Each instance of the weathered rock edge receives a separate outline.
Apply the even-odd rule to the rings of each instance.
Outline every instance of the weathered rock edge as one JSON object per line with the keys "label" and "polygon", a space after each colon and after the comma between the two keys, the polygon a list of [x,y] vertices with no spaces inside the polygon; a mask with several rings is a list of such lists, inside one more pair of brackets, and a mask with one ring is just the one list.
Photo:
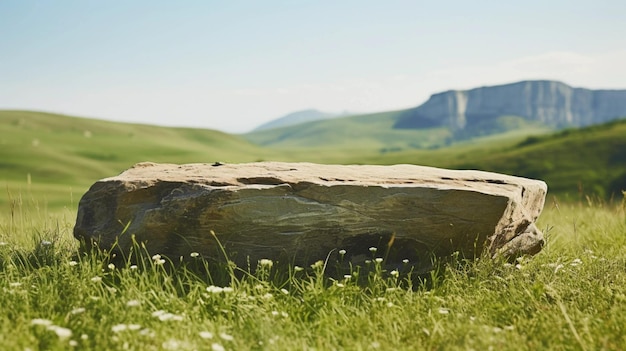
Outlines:
{"label": "weathered rock edge", "polygon": [[[417,271],[430,270],[433,257],[448,256],[456,252],[465,257],[476,257],[486,251],[490,254],[511,257],[539,252],[543,244],[543,235],[534,224],[543,207],[548,186],[541,181],[481,171],[458,171],[411,165],[375,166],[265,162],[241,164],[158,164],[145,162],[137,164],[119,175],[96,182],[80,200],[74,236],[88,245],[127,254],[134,240],[144,243],[149,253],[165,255],[174,260],[197,252],[207,259],[224,259],[212,230],[230,258],[242,268],[263,258],[303,265],[326,259],[329,254],[347,263],[361,264],[367,259],[385,256],[387,266],[400,266],[406,258]],[[340,249],[346,250],[345,258],[337,256]],[[370,246],[379,248],[374,255],[370,250]]]}

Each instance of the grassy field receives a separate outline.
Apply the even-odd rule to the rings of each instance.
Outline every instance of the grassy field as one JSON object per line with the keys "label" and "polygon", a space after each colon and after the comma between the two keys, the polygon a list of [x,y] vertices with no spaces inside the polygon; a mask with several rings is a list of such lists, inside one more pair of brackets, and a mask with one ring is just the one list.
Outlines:
{"label": "grassy field", "polygon": [[0,341],[3,350],[336,350],[621,350],[626,346],[626,217],[624,206],[609,206],[602,203],[568,204],[548,203],[539,223],[547,236],[547,246],[537,256],[509,264],[484,258],[475,262],[457,260],[422,280],[405,275],[381,270],[375,261],[338,280],[332,280],[322,273],[333,269],[333,264],[279,269],[265,261],[259,263],[259,271],[248,275],[232,274],[233,267],[212,267],[206,274],[204,258],[197,256],[194,270],[181,268],[172,274],[160,257],[146,257],[142,264],[111,266],[103,253],[79,254],[71,235],[74,212],[51,214],[15,200],[10,211],[3,211],[0,220]]}
{"label": "grassy field", "polygon": [[[0,340],[3,350],[294,350],[419,350],[623,350],[626,346],[626,203],[595,200],[609,189],[622,189],[620,178],[626,171],[625,152],[626,121],[575,131],[565,131],[555,135],[535,136],[512,132],[434,150],[371,151],[347,146],[322,153],[321,149],[263,148],[235,136],[213,131],[125,124],[30,112],[0,111],[0,179],[5,190],[0,198]],[[244,162],[258,159],[342,163],[411,163],[458,168],[480,168],[545,178],[553,190],[538,224],[547,236],[547,246],[536,256],[510,264],[484,258],[471,263],[458,258],[427,277],[416,277],[399,272],[383,271],[372,253],[372,262],[335,281],[324,273],[333,272],[333,262],[306,267],[278,268],[268,261],[260,262],[256,273],[210,264],[203,257],[191,257],[191,266],[172,271],[164,258],[146,255],[137,267],[128,263],[112,266],[104,253],[80,253],[72,234],[78,199],[95,180],[113,175],[140,161],[171,162]],[[585,188],[598,187],[597,196],[585,197],[578,184]]]}

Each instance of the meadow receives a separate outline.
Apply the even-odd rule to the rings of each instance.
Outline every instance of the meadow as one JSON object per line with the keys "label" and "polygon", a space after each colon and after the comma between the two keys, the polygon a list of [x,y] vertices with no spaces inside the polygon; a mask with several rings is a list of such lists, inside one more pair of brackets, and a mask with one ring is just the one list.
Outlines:
{"label": "meadow", "polygon": [[256,272],[244,271],[232,266],[217,266],[202,257],[193,257],[192,266],[170,270],[164,257],[146,255],[140,264],[110,264],[106,253],[81,252],[71,235],[74,212],[48,213],[33,203],[15,198],[9,211],[3,211],[0,220],[0,340],[4,350],[307,350],[548,350],[622,350],[626,344],[626,206],[601,203],[560,204],[553,198],[547,205],[538,224],[547,235],[547,244],[539,254],[510,263],[484,258],[470,262],[458,257],[429,275],[417,277],[401,272],[383,270],[374,251],[371,263],[335,280],[325,274],[333,269],[333,262],[320,262],[310,267],[277,268],[270,260],[260,261]]}
{"label": "meadow", "polygon": [[[310,150],[263,148],[237,137],[213,131],[122,124],[31,112],[0,111],[0,175],[4,193],[0,199],[0,340],[3,350],[486,350],[623,350],[626,346],[626,203],[621,194],[608,197],[607,191],[622,188],[625,122],[617,122],[589,129],[539,136],[510,133],[433,150],[376,151],[339,148],[332,155],[319,149]],[[371,261],[345,275],[333,275],[334,262],[320,262],[309,267],[278,267],[268,260],[259,261],[256,271],[213,263],[212,258],[193,255],[190,265],[172,269],[167,258],[138,251],[140,261],[112,264],[105,252],[82,252],[72,233],[79,196],[97,179],[114,175],[138,161],[177,162],[243,162],[263,159],[294,160],[339,163],[412,163],[462,168],[480,168],[521,175],[526,171],[548,181],[551,190],[537,226],[546,234],[546,246],[535,257],[524,257],[513,263],[484,257],[472,262],[456,256],[427,276],[416,276],[403,271],[384,271],[380,252],[373,248]]]}

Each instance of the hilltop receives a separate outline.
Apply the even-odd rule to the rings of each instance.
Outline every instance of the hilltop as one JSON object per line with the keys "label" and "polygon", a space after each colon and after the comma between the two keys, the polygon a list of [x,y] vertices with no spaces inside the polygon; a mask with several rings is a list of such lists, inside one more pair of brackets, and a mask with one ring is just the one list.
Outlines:
{"label": "hilltop", "polygon": [[375,148],[380,151],[432,148],[443,147],[471,139],[511,132],[528,135],[574,127],[580,127],[603,123],[626,116],[626,90],[593,90],[581,88],[573,88],[563,83],[554,81],[524,81],[510,84],[464,90],[452,90],[432,95],[424,104],[410,109],[306,122],[269,130],[254,131],[244,135],[246,139],[259,145],[280,148],[341,148],[344,143],[366,145],[370,152]]}

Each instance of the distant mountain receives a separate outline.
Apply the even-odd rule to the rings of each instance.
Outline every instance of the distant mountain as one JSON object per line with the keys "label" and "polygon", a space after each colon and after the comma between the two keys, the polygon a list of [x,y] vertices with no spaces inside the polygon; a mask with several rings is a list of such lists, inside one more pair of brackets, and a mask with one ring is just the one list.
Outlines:
{"label": "distant mountain", "polygon": [[294,112],[284,116],[261,125],[253,130],[253,132],[272,129],[295,125],[312,121],[328,119],[346,115],[346,113],[341,114],[324,112],[314,109],[305,110]]}
{"label": "distant mountain", "polygon": [[525,81],[503,85],[477,88],[469,90],[452,90],[432,95],[425,103],[404,113],[395,124],[393,128],[404,129],[419,129],[446,126],[458,135],[473,136],[478,131],[488,128],[501,116],[517,116],[527,121],[538,122],[553,128],[580,127],[602,123],[626,116],[626,90],[594,90],[571,87],[563,83],[555,81],[541,80],[537,81]]}

